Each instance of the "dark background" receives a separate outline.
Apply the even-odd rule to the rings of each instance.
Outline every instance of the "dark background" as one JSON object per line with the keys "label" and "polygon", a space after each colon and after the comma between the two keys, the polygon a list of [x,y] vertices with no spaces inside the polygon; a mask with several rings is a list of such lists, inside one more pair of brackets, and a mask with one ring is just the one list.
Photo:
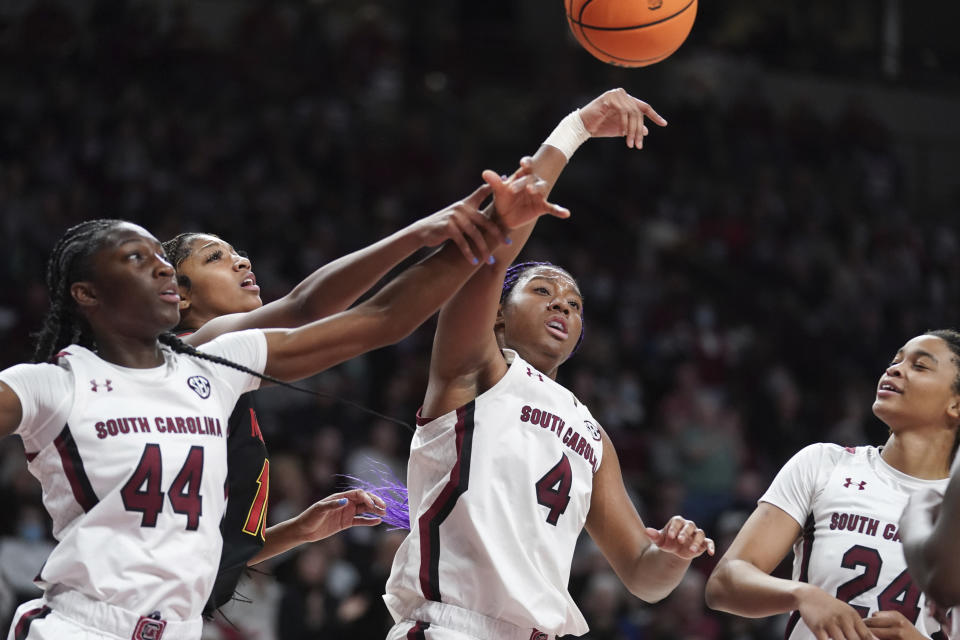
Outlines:
{"label": "dark background", "polygon": [[[532,153],[564,114],[617,85],[650,102],[671,124],[652,131],[640,153],[614,140],[592,140],[579,149],[551,197],[574,212],[570,221],[543,220],[522,257],[551,260],[571,268],[585,294],[586,342],[559,375],[591,408],[618,447],[625,479],[645,522],[660,527],[675,512],[696,518],[723,546],[785,460],[811,441],[882,444],[887,430],[870,413],[877,377],[898,346],[920,331],[954,325],[958,316],[960,244],[955,228],[960,46],[941,2],[918,7],[896,0],[702,2],[692,34],[679,52],[651,68],[622,69],[599,63],[578,47],[566,27],[562,3],[541,0],[260,2],[216,0],[190,1],[0,1],[0,230],[0,368],[26,360],[47,303],[43,274],[51,245],[69,225],[91,217],[116,217],[139,221],[162,240],[189,229],[215,232],[249,253],[267,301],[283,294],[307,273],[473,191],[484,167],[509,173],[521,155]],[[233,605],[206,633],[211,638],[383,637],[389,622],[379,597],[399,533],[365,530],[344,534],[278,559],[240,589],[253,603]],[[276,389],[262,393],[261,423],[272,453],[271,522],[289,517],[339,487],[336,473],[362,474],[374,458],[403,476],[409,432],[338,403]],[[575,560],[570,588],[591,624],[590,638],[773,638],[782,635],[782,619],[751,621],[703,612],[702,582],[712,562],[700,560],[673,597],[650,607],[628,595],[586,537]],[[39,485],[27,474],[18,438],[0,442],[0,615],[9,616],[47,550],[48,520],[39,508]],[[411,423],[422,396],[432,331],[429,324],[398,346],[367,355],[307,383]]]}

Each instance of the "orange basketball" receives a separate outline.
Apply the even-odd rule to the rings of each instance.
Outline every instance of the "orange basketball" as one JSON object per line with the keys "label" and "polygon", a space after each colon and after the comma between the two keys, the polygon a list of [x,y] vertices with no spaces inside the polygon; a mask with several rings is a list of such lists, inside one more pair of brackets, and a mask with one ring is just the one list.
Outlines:
{"label": "orange basketball", "polygon": [[565,0],[567,20],[571,30],[578,41],[589,53],[600,60],[617,66],[632,67],[646,66],[663,60],[678,49],[690,33],[697,12],[697,0]]}

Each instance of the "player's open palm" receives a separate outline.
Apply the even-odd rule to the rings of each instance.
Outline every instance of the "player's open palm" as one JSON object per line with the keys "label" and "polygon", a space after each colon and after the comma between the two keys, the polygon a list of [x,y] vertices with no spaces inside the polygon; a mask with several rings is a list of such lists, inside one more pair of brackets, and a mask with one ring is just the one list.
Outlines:
{"label": "player's open palm", "polygon": [[495,205],[500,224],[510,230],[526,225],[542,215],[547,214],[560,218],[569,218],[570,212],[565,208],[546,201],[549,188],[548,183],[529,170],[530,158],[526,157],[521,160],[521,168],[506,180],[491,170],[485,170],[481,176],[493,191]]}
{"label": "player's open palm", "polygon": [[809,584],[801,593],[799,611],[803,620],[816,637],[820,640],[870,640],[874,637],[861,618],[857,611],[848,604],[827,593],[820,588]]}
{"label": "player's open palm", "polygon": [[649,132],[644,123],[645,117],[659,126],[666,126],[667,122],[647,103],[632,96],[619,87],[603,93],[580,110],[580,116],[587,131],[593,137],[624,137],[628,148],[642,148],[643,138]]}
{"label": "player's open palm", "polygon": [[695,523],[680,516],[673,516],[660,531],[648,526],[645,531],[651,539],[660,549],[685,559],[692,559],[706,552],[712,556],[715,552],[715,545],[713,540],[707,537],[702,529],[698,528]]}
{"label": "player's open palm", "polygon": [[353,526],[375,526],[381,522],[381,518],[385,513],[385,504],[379,497],[359,489],[333,494],[324,499],[313,504],[297,517],[297,531],[302,542],[312,542],[320,540]]}
{"label": "player's open palm", "polygon": [[863,621],[877,639],[881,640],[921,640],[926,638],[900,611],[877,611]]}

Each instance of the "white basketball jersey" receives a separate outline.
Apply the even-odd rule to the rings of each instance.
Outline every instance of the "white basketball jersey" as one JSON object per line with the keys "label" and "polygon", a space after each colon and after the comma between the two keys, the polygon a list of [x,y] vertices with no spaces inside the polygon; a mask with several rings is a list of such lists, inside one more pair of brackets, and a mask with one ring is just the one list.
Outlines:
{"label": "white basketball jersey", "polygon": [[[200,615],[214,582],[221,550],[220,521],[225,510],[227,418],[240,393],[258,387],[258,379],[230,368],[164,350],[167,365],[148,370],[128,369],[108,364],[86,349],[72,344],[60,355],[58,364],[72,376],[73,396],[65,422],[54,423],[44,442],[25,434],[29,471],[41,481],[44,505],[53,519],[53,533],[59,542],[36,579],[43,589],[56,593],[65,588],[142,615],[158,610],[164,619],[187,620]],[[16,368],[38,365],[21,365],[5,372],[5,379],[25,404],[30,390],[16,383]],[[243,364],[260,371],[263,364],[248,359]],[[238,342],[225,336],[209,345]]]}
{"label": "white basketball jersey", "polygon": [[[852,606],[865,618],[877,610],[898,610],[929,638],[940,626],[926,611],[924,596],[908,574],[897,525],[910,495],[917,490],[932,488],[944,489],[948,480],[921,480],[899,472],[884,461],[877,447],[844,448],[838,445],[819,443],[804,448],[785,465],[761,500],[783,509],[803,527],[803,535],[794,546],[793,579],[816,585]],[[788,622],[787,640],[808,640],[816,638],[795,611]]]}
{"label": "white basketball jersey", "polygon": [[411,444],[408,478],[411,530],[395,557],[384,600],[398,622],[425,600],[450,604],[517,625],[559,635],[585,633],[589,628],[567,590],[574,548],[589,511],[594,473],[600,468],[602,448],[600,431],[587,408],[568,390],[523,361],[514,351],[503,350],[509,369],[500,381],[469,404],[419,427]]}

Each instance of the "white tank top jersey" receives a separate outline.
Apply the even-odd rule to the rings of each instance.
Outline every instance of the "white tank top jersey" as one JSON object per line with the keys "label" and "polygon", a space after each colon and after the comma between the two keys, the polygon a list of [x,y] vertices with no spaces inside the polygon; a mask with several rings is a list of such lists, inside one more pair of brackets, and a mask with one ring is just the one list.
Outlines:
{"label": "white tank top jersey", "polygon": [[[915,491],[933,488],[944,491],[948,480],[921,480],[899,472],[882,459],[878,448],[869,446],[848,448],[833,444],[819,443],[801,449],[780,471],[767,491],[760,499],[782,509],[801,525],[804,533],[794,546],[793,579],[815,585],[853,606],[864,618],[879,610],[898,610],[927,637],[939,631],[940,625],[928,614],[923,594],[909,576],[898,531],[898,524],[909,497]],[[789,619],[786,640],[814,640],[814,636],[795,610]]]}
{"label": "white tank top jersey", "polygon": [[[36,580],[49,596],[72,589],[92,598],[145,616],[157,611],[163,619],[186,620],[200,616],[212,587],[221,551],[220,521],[225,510],[227,419],[239,395],[259,387],[259,378],[227,367],[163,349],[166,365],[151,369],[130,369],[107,363],[85,348],[73,344],[62,351],[56,364],[17,365],[0,373],[0,377],[19,397],[25,413],[17,431],[24,441],[29,470],[41,482],[44,504],[53,520],[53,533],[58,542]],[[262,373],[266,360],[266,342],[262,332],[254,330],[224,335],[201,348]]]}
{"label": "white tank top jersey", "polygon": [[587,633],[588,626],[567,590],[574,549],[590,508],[593,478],[601,463],[601,432],[589,411],[571,392],[521,359],[514,351],[503,350],[509,368],[503,378],[469,404],[420,426],[412,440],[407,479],[411,530],[395,557],[384,600],[396,620],[409,619],[425,602],[442,602],[521,627],[559,635]]}

